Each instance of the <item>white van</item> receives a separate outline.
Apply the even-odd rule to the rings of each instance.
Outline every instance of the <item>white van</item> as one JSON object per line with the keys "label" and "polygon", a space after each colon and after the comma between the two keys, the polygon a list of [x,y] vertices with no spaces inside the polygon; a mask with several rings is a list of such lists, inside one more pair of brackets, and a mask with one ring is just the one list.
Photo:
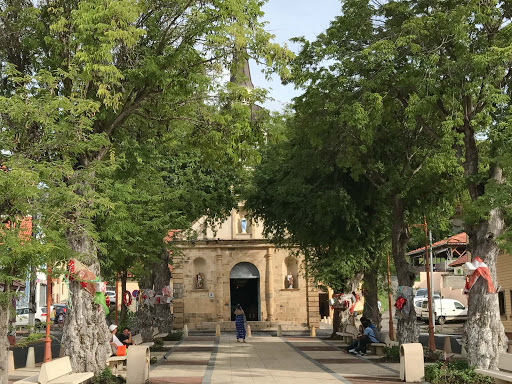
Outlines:
{"label": "white van", "polygon": [[[434,299],[433,304],[433,310],[436,323],[443,325],[446,321],[451,320],[467,320],[467,308],[463,304],[456,300],[452,299]],[[421,313],[421,320],[428,322],[429,318],[428,309],[428,301],[426,300],[422,302]]]}

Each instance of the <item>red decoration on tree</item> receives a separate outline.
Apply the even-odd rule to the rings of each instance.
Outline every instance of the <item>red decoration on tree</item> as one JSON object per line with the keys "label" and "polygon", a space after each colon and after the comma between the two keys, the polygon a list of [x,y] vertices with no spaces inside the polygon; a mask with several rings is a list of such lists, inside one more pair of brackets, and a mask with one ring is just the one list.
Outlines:
{"label": "red decoration on tree", "polygon": [[110,299],[108,295],[107,294],[105,298],[106,304],[109,308],[110,304]]}
{"label": "red decoration on tree", "polygon": [[401,310],[405,304],[406,303],[406,299],[402,297],[399,297],[396,301],[394,305],[398,310]]}
{"label": "red decoration on tree", "polygon": [[123,296],[123,301],[126,306],[130,306],[132,302],[132,296],[130,292],[129,291],[125,291],[124,298]]}
{"label": "red decoration on tree", "polygon": [[74,278],[75,268],[75,264],[73,260],[70,260],[67,265],[67,269],[69,273],[69,280],[73,280]]}

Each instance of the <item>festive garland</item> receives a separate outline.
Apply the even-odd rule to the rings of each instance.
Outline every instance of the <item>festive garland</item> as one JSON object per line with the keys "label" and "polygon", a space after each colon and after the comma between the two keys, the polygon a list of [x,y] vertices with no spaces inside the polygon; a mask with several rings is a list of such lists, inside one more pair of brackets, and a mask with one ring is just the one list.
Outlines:
{"label": "festive garland", "polygon": [[126,306],[130,306],[132,302],[132,296],[130,292],[126,290],[123,298],[123,302]]}

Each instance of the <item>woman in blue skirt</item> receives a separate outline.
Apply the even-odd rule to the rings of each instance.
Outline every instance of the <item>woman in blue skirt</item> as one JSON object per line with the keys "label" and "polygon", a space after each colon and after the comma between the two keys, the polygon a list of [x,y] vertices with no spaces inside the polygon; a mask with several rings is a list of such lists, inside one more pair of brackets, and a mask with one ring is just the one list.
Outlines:
{"label": "woman in blue skirt", "polygon": [[236,308],[234,313],[236,317],[235,320],[236,329],[236,333],[237,343],[241,341],[238,339],[242,339],[245,344],[245,334],[246,336],[245,327],[245,315],[243,309],[242,309],[240,304],[237,304]]}

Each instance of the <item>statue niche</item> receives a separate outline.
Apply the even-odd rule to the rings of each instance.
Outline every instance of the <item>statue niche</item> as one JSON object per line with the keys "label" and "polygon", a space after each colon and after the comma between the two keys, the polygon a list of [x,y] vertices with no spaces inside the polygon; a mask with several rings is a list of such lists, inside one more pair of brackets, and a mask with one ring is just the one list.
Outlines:
{"label": "statue niche", "polygon": [[202,273],[198,273],[195,278],[195,288],[198,289],[204,289],[204,274]]}
{"label": "statue niche", "polygon": [[193,277],[193,289],[207,289],[206,278],[206,271],[207,265],[205,260],[201,257],[194,258],[193,265],[194,274]]}

